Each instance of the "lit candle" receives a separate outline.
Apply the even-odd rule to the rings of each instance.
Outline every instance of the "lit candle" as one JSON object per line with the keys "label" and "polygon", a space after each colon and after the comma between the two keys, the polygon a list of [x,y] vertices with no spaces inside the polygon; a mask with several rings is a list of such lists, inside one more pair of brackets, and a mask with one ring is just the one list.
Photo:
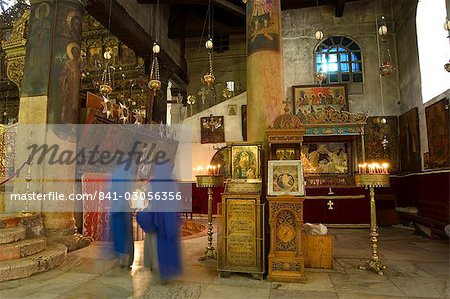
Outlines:
{"label": "lit candle", "polygon": [[383,163],[382,165],[383,169],[383,173],[388,174],[388,172],[389,164],[387,163]]}
{"label": "lit candle", "polygon": [[218,164],[217,168],[218,166],[218,175],[220,175],[220,166],[222,165]]}

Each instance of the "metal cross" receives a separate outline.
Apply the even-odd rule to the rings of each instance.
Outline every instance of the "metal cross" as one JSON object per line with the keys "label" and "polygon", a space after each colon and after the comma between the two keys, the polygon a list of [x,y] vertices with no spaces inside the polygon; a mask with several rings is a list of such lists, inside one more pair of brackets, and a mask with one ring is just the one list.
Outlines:
{"label": "metal cross", "polygon": [[329,200],[327,204],[328,205],[328,209],[331,210],[335,209],[333,208],[334,202],[333,204],[332,200]]}

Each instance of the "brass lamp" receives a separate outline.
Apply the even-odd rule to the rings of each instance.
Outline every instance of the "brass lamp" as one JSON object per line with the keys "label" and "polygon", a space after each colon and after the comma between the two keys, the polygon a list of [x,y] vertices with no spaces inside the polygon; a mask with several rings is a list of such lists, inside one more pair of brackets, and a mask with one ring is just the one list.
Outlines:
{"label": "brass lamp", "polygon": [[213,68],[212,53],[214,46],[213,42],[211,38],[210,38],[206,41],[205,46],[208,52],[208,56],[209,68],[207,73],[202,77],[202,81],[205,86],[209,88],[211,88],[215,82],[215,78],[216,79],[214,75]]}
{"label": "brass lamp", "polygon": [[154,93],[156,96],[156,92],[161,89],[161,85],[159,67],[158,57],[157,57],[160,52],[160,46],[155,42],[152,49],[153,54],[151,70],[150,75],[150,80],[148,84],[148,86]]}

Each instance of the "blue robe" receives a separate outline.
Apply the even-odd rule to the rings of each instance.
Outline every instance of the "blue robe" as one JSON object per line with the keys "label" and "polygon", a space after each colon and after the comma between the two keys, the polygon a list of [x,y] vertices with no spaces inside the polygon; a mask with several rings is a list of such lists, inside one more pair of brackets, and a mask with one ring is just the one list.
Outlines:
{"label": "blue robe", "polygon": [[[156,233],[159,272],[161,280],[167,280],[181,274],[181,260],[179,239],[180,235],[179,229],[180,225],[178,214],[174,208],[178,203],[174,202],[160,201],[153,200],[148,209],[137,213],[136,219],[138,223],[146,233]],[[153,175],[148,189],[155,194],[157,192],[176,192],[176,184],[172,182],[171,170],[170,165],[156,165],[153,171]]]}
{"label": "blue robe", "polygon": [[[128,170],[125,169],[125,165],[119,165],[114,171],[112,177],[112,181],[110,190],[111,194],[111,211],[110,215],[111,227],[111,234],[115,253],[119,255],[129,255],[128,265],[121,265],[124,266],[131,266],[133,262],[134,252],[133,232],[132,221],[132,213],[128,201],[124,199],[125,192],[133,192],[134,182],[136,175],[136,166],[133,162],[131,166]],[[117,201],[112,200],[116,191]]]}

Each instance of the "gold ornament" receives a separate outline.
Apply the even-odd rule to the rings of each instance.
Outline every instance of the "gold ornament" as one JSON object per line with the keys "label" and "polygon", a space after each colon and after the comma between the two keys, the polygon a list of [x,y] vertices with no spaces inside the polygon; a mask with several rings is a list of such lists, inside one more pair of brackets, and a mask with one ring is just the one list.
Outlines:
{"label": "gold ornament", "polygon": [[210,88],[215,82],[215,76],[211,73],[207,74],[205,74],[202,79],[203,84],[208,87]]}
{"label": "gold ornament", "polygon": [[153,79],[152,81],[151,79],[148,85],[150,89],[154,90],[155,94],[157,90],[160,90],[161,86],[161,81],[159,80]]}
{"label": "gold ornament", "polygon": [[101,94],[103,95],[107,95],[111,94],[113,90],[111,86],[107,84],[102,84],[101,86],[100,84],[100,89],[99,89]]}

